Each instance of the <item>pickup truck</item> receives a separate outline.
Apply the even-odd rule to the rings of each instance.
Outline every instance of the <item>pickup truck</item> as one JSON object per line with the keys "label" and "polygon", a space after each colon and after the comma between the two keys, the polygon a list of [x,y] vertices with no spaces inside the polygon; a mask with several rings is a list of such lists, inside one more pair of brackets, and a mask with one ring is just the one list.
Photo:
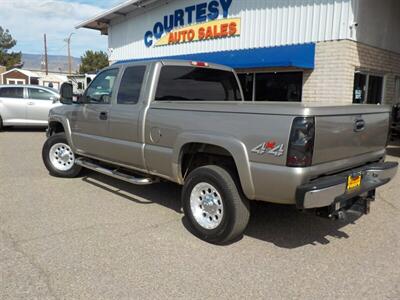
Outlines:
{"label": "pickup truck", "polygon": [[388,141],[391,109],[385,106],[365,105],[335,106],[311,106],[300,103],[245,102],[237,74],[229,67],[200,62],[162,60],[113,64],[100,72],[77,101],[72,101],[72,87],[65,83],[61,89],[62,101],[65,105],[52,109],[49,116],[48,138],[43,147],[42,156],[50,175],[62,177],[76,177],[83,167],[138,185],[145,185],[164,180],[182,185],[182,207],[192,232],[206,242],[222,244],[237,240],[243,233],[250,218],[249,199],[296,206],[300,211],[314,211],[321,215],[332,218],[343,217],[349,209],[357,205],[366,214],[375,196],[375,189],[389,182],[395,175],[398,166],[397,162],[385,162],[385,149]]}

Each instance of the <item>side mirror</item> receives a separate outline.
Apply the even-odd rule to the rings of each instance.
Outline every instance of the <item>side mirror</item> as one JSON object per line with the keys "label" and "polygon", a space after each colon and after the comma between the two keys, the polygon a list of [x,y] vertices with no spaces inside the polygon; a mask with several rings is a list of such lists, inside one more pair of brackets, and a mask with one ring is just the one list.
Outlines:
{"label": "side mirror", "polygon": [[73,102],[73,88],[72,84],[68,82],[65,82],[61,85],[60,90],[60,96],[61,94],[60,102],[63,104],[72,104]]}

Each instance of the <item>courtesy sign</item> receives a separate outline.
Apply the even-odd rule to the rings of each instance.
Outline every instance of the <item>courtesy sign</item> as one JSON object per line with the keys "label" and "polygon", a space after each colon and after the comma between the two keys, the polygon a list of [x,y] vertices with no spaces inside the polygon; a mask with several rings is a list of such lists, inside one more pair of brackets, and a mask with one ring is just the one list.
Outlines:
{"label": "courtesy sign", "polygon": [[155,46],[160,46],[176,44],[213,39],[215,39],[236,36],[240,34],[240,18],[234,19],[228,19],[218,20],[192,26],[187,27],[173,31],[169,33],[156,42]]}
{"label": "courtesy sign", "polygon": [[240,35],[241,23],[240,18],[228,18],[230,8],[233,0],[212,0],[183,8],[177,9],[170,14],[165,16],[159,21],[155,23],[153,27],[144,34],[144,42],[146,47],[163,46],[207,40],[231,37]]}

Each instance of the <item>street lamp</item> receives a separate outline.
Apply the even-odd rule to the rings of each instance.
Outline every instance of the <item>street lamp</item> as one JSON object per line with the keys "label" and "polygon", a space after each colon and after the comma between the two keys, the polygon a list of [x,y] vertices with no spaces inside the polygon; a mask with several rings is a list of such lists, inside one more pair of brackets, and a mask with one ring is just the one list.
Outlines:
{"label": "street lamp", "polygon": [[68,36],[69,37],[63,40],[66,42],[67,42],[68,56],[68,72],[70,76],[72,73],[72,65],[71,52],[70,48],[71,38],[74,33],[73,32]]}

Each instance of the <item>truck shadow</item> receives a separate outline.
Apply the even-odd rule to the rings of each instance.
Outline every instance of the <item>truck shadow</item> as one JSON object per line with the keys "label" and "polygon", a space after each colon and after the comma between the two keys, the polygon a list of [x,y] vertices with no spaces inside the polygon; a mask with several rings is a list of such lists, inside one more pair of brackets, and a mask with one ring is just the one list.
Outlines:
{"label": "truck shadow", "polygon": [[180,187],[172,183],[162,182],[146,186],[138,186],[104,175],[87,170],[85,170],[82,179],[85,182],[95,186],[120,197],[138,204],[147,205],[156,203],[166,207],[179,213],[181,212],[180,197]]}
{"label": "truck shadow", "polygon": [[45,132],[47,127],[27,127],[19,126],[17,127],[5,127],[0,131],[7,132]]}
{"label": "truck shadow", "polygon": [[[349,236],[341,229],[357,220],[355,216],[351,216],[345,221],[333,221],[317,217],[311,214],[301,213],[291,206],[270,204],[262,202],[251,201],[251,215],[250,222],[244,234],[246,236],[270,243],[282,248],[291,249],[301,247],[307,245],[324,245],[329,243],[332,238],[336,239],[349,238]],[[90,171],[85,171],[82,181],[86,182],[129,201],[142,205],[157,204],[161,205],[178,213],[181,213],[181,206],[180,199],[181,187],[172,183],[158,183],[148,186],[137,186],[100,174]],[[185,228],[189,230],[185,217],[182,214],[182,222]]]}
{"label": "truck shadow", "polygon": [[292,249],[308,245],[324,245],[330,243],[330,239],[338,239],[349,238],[349,235],[340,229],[350,224],[353,224],[359,217],[350,214],[345,221],[335,221],[318,217],[315,214],[299,212],[295,207],[283,205],[277,205],[260,202],[251,202],[251,217],[249,225],[245,231],[245,235],[254,238],[268,242],[282,248]]}

